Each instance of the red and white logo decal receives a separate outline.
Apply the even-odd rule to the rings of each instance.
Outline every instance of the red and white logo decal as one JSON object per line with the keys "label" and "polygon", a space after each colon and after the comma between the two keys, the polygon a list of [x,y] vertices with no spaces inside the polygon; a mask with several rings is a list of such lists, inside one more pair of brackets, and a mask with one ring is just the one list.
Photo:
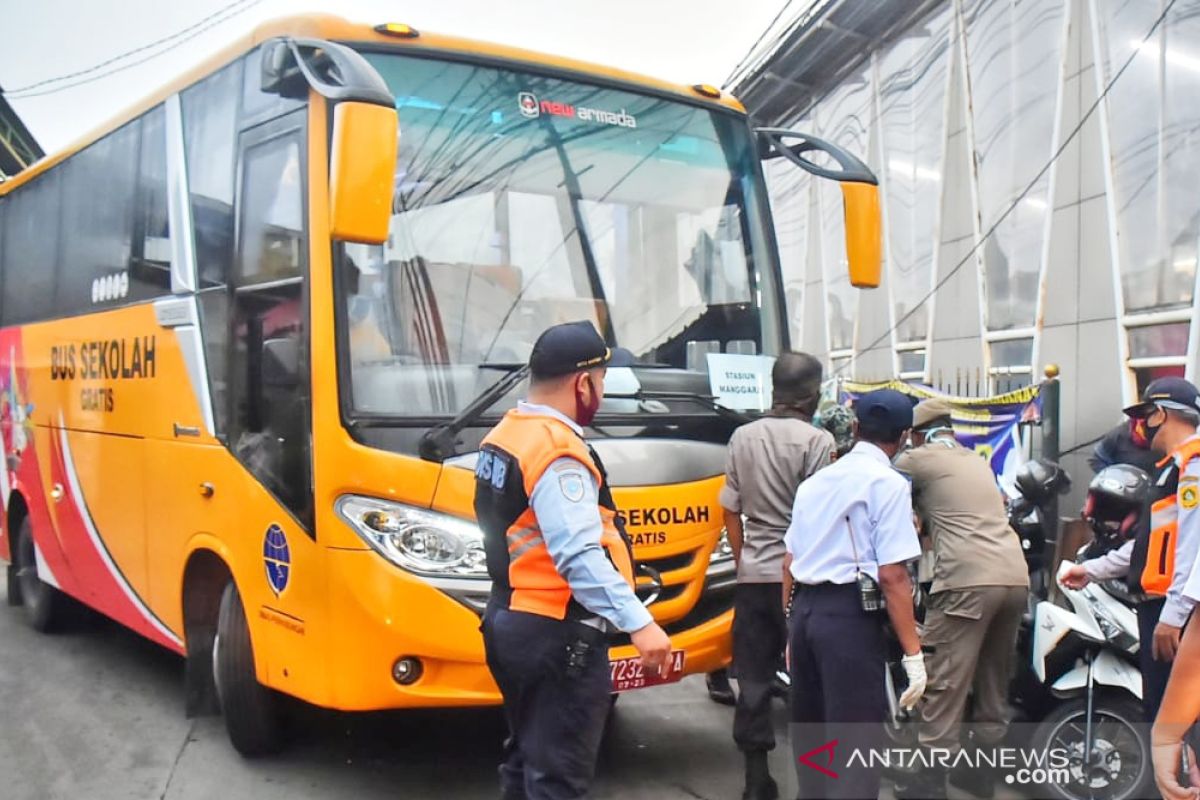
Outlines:
{"label": "red and white logo decal", "polygon": [[534,118],[538,117],[540,113],[538,101],[536,95],[530,92],[521,92],[518,97],[518,102],[520,113],[527,118]]}

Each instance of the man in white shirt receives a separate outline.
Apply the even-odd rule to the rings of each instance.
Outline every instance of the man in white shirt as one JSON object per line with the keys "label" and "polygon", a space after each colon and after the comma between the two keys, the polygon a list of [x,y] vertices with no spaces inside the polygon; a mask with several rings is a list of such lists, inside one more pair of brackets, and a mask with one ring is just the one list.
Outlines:
{"label": "man in white shirt", "polygon": [[880,390],[862,396],[855,405],[857,443],[850,452],[799,485],[785,542],[788,554],[785,594],[794,581],[789,622],[789,654],[792,690],[792,732],[802,797],[877,798],[880,786],[880,771],[847,760],[853,748],[872,745],[887,716],[883,614],[868,609],[874,582],[874,606],[882,599],[903,651],[909,686],[900,700],[905,707],[914,708],[926,688],[924,662],[915,622],[907,563],[920,555],[921,549],[913,523],[909,482],[893,469],[891,462],[907,438],[913,419],[911,400],[895,390]]}

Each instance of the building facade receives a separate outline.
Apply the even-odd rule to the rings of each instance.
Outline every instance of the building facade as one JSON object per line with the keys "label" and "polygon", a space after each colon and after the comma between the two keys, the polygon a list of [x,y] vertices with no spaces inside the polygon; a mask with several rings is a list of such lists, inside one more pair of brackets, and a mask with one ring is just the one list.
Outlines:
{"label": "building facade", "polygon": [[[830,20],[834,14],[870,15],[871,4],[819,3],[791,40],[736,85],[760,123],[807,131],[861,154],[880,178],[885,230],[883,286],[859,291],[847,284],[839,189],[784,165],[769,165],[773,212],[781,240],[793,345],[824,357],[833,373],[865,381],[898,376],[952,389],[966,381],[995,392],[1041,378],[1043,364],[1056,363],[1062,371],[1061,445],[1065,451],[1102,435],[1149,380],[1168,373],[1197,378],[1198,340],[1197,244],[1200,233],[1200,0],[947,0],[924,4],[881,39],[869,39]],[[821,86],[816,66],[786,67],[816,33],[841,36],[842,49],[818,41],[840,63],[834,83]],[[1085,447],[1066,460],[1069,470],[1086,485]],[[897,4],[883,0],[876,8],[894,13]]]}
{"label": "building facade", "polygon": [[12,176],[43,156],[43,151],[4,96],[2,87],[0,90],[0,182]]}

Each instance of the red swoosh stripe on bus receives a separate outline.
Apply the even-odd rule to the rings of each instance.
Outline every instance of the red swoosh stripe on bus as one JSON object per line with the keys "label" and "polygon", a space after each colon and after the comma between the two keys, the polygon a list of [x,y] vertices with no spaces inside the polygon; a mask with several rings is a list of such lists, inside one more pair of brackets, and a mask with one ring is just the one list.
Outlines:
{"label": "red swoosh stripe on bus", "polygon": [[76,587],[83,590],[80,596],[112,618],[152,640],[179,653],[184,651],[181,639],[154,614],[129,583],[103,541],[87,506],[71,452],[68,431],[61,427],[62,421],[60,416],[60,427],[51,432],[51,479],[63,486],[64,496],[57,506],[58,531],[67,552],[71,554],[71,570],[77,582]]}

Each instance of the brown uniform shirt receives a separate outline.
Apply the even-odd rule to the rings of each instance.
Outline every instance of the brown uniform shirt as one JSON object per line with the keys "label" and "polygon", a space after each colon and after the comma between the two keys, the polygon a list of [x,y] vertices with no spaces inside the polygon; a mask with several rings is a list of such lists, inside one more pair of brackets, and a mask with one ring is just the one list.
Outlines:
{"label": "brown uniform shirt", "polygon": [[1028,586],[1028,572],[1018,538],[1009,525],[1001,491],[986,460],[952,440],[938,439],[903,453],[896,461],[896,468],[911,478],[914,508],[931,536],[934,559],[932,592],[988,586]]}
{"label": "brown uniform shirt", "polygon": [[797,488],[801,482],[829,462],[835,447],[832,435],[796,417],[765,417],[736,429],[729,443],[725,484],[718,499],[724,509],[744,514],[744,541],[737,578],[740,583],[776,583],[782,581],[782,566],[785,553],[784,536],[789,526]]}

